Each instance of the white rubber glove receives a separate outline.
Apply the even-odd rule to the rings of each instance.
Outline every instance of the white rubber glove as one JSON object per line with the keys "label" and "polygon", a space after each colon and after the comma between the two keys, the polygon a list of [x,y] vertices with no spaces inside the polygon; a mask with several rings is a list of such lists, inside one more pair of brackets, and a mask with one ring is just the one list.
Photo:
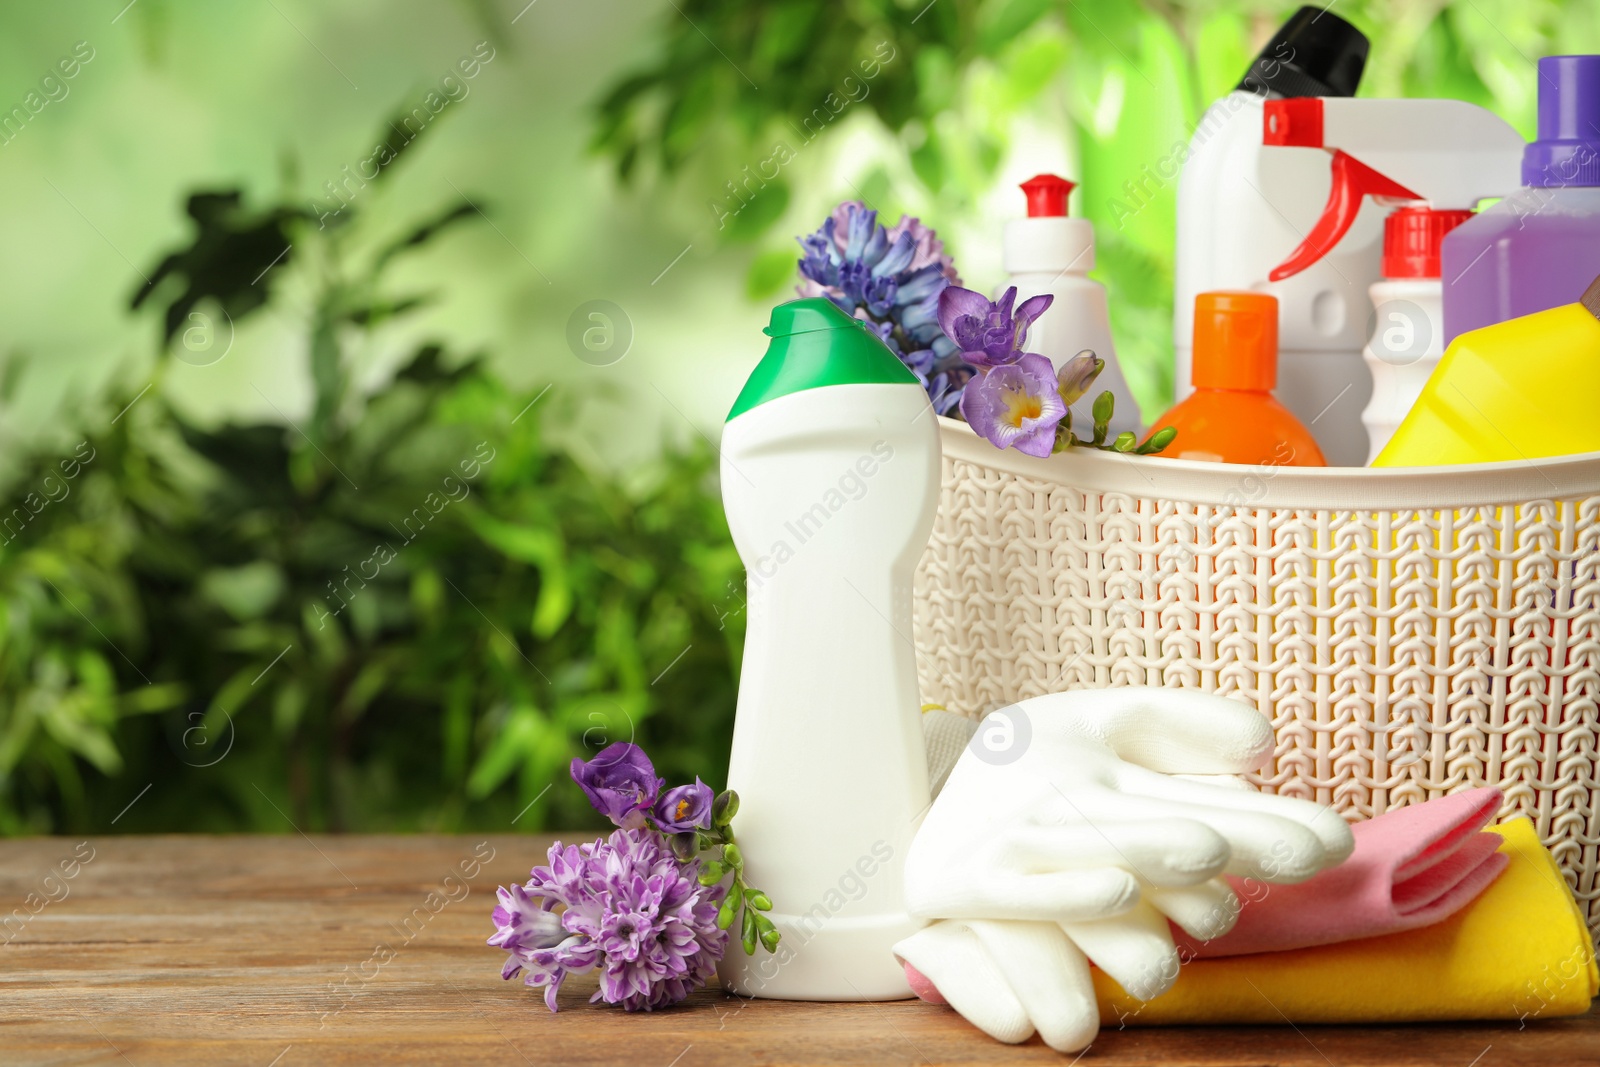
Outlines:
{"label": "white rubber glove", "polygon": [[1024,1041],[1036,1028],[1053,1048],[1074,1052],[1092,1041],[1099,1023],[1086,955],[1135,996],[1148,999],[1170,988],[1179,967],[1164,915],[1198,938],[1216,937],[1232,926],[1238,905],[1219,873],[1227,871],[1275,882],[1300,881],[1347,857],[1354,842],[1344,821],[1324,806],[1258,793],[1233,782],[1173,778],[1173,774],[1230,775],[1259,767],[1272,747],[1271,727],[1255,710],[1197,690],[1139,688],[1069,692],[1030,700],[995,713],[982,723],[928,814],[907,858],[906,891],[914,915],[945,919],[895,947],[898,955],[924,973],[962,1015],[1001,1041]]}

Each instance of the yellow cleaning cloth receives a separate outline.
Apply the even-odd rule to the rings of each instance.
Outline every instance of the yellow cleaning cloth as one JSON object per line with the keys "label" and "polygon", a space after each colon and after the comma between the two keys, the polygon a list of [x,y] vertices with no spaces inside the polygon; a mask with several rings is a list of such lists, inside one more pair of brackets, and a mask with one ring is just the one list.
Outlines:
{"label": "yellow cleaning cloth", "polygon": [[1199,960],[1184,964],[1172,990],[1149,1002],[1136,1001],[1098,969],[1093,974],[1104,1026],[1227,1023],[1358,1023],[1482,1019],[1535,1019],[1585,1013],[1600,987],[1593,943],[1570,889],[1527,818],[1518,818],[1491,829],[1505,837],[1500,850],[1512,858],[1504,872],[1468,907],[1436,925],[1380,937],[1288,952]]}

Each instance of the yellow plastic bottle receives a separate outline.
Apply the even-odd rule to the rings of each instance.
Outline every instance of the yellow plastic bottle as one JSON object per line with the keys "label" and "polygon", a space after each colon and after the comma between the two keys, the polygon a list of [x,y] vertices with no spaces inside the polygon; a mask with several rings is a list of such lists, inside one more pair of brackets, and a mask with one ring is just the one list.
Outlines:
{"label": "yellow plastic bottle", "polygon": [[1565,305],[1461,334],[1449,345],[1417,401],[1373,463],[1374,467],[1423,466],[1519,460],[1600,451],[1600,281],[1597,277],[1577,303]]}

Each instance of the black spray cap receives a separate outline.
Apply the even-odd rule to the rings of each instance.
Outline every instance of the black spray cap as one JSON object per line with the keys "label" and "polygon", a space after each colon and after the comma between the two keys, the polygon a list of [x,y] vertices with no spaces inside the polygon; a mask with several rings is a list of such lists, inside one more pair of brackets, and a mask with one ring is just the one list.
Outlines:
{"label": "black spray cap", "polygon": [[1353,97],[1362,75],[1369,48],[1368,39],[1350,23],[1322,8],[1303,6],[1285,22],[1260,53],[1238,86],[1238,90],[1282,97]]}

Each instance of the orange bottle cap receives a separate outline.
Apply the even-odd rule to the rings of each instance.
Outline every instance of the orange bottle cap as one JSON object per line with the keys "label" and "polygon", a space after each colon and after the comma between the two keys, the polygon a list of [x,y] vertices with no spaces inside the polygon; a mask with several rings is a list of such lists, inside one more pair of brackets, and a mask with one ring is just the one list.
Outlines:
{"label": "orange bottle cap", "polygon": [[1246,291],[1219,291],[1198,294],[1195,299],[1192,375],[1192,384],[1197,388],[1270,391],[1275,387],[1278,351],[1278,303],[1275,297],[1262,293]]}

